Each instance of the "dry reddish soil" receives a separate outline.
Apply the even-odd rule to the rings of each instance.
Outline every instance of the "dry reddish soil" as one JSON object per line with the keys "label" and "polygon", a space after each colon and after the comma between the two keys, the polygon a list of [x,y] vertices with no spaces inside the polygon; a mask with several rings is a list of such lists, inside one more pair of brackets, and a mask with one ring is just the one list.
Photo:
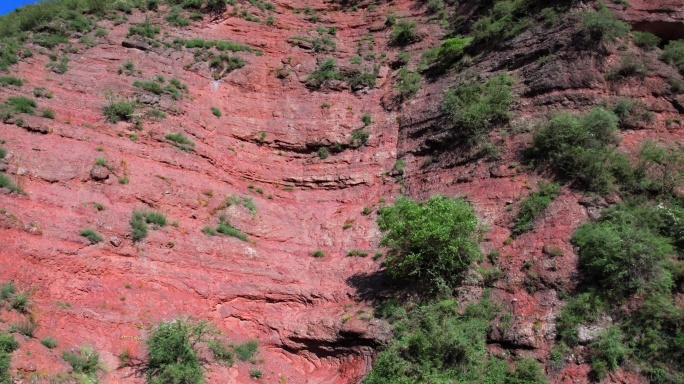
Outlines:
{"label": "dry reddish soil", "polygon": [[[529,140],[529,129],[505,136],[493,131],[491,138],[502,146],[501,160],[464,162],[458,149],[435,151],[429,141],[439,134],[439,105],[444,91],[458,80],[458,74],[423,82],[420,92],[401,107],[390,102],[395,71],[383,65],[375,89],[309,91],[301,81],[316,68],[316,61],[329,56],[287,44],[287,39],[316,26],[291,9],[309,6],[319,11],[321,25],[337,27],[335,58],[341,63],[356,55],[356,45],[369,33],[374,36],[376,53],[393,57],[400,50],[387,46],[390,30],[381,27],[390,12],[417,20],[426,38],[410,47],[415,65],[422,51],[437,44],[445,31],[436,23],[429,23],[424,4],[401,0],[349,13],[332,3],[275,1],[277,22],[273,27],[228,15],[183,29],[167,26],[162,13],[151,18],[173,37],[227,40],[263,49],[263,55],[239,52],[248,64],[214,84],[207,66],[185,67],[194,60],[191,51],[158,47],[147,50],[123,47],[129,24],[100,23],[110,34],[93,47],[70,54],[69,72],[59,75],[46,68],[47,56],[37,54],[12,67],[11,74],[27,79],[25,86],[0,88],[0,99],[16,94],[31,97],[34,86],[54,91],[53,99],[37,98],[39,106],[55,109],[55,120],[24,116],[24,127],[3,123],[0,135],[8,152],[6,172],[27,194],[0,194],[0,281],[14,280],[21,289],[32,291],[32,310],[38,325],[35,339],[23,340],[12,361],[13,373],[42,378],[71,369],[60,357],[63,350],[85,344],[93,345],[108,367],[102,383],[144,383],[136,368],[118,368],[118,354],[128,349],[136,360],[145,358],[144,340],[152,324],[182,316],[212,321],[233,343],[256,337],[260,343],[257,365],[241,361],[230,367],[208,365],[208,383],[245,383],[255,366],[264,372],[263,382],[312,383],[354,383],[370,369],[376,347],[389,336],[387,325],[373,317],[369,297],[384,281],[372,279],[382,260],[345,256],[353,248],[374,254],[379,242],[375,208],[401,193],[420,200],[435,194],[466,197],[488,228],[481,250],[499,250],[503,278],[495,284],[494,299],[513,315],[511,326],[505,333],[490,335],[491,348],[546,359],[555,337],[554,319],[562,306],[555,289],[573,287],[576,257],[568,238],[597,208],[566,186],[532,232],[508,241],[518,201],[530,193],[539,177],[520,165],[521,151]],[[609,84],[602,74],[619,63],[621,51],[600,57],[570,49],[568,42],[578,20],[570,18],[548,31],[531,28],[496,51],[475,60],[470,71],[486,78],[505,68],[517,79],[513,127],[530,127],[553,110],[585,111],[611,97],[630,96],[652,106],[657,118],[647,127],[624,131],[623,148],[633,151],[645,138],[682,145],[681,126],[665,122],[684,113],[684,99],[665,95],[667,76],[681,76],[651,53],[628,47],[646,58],[651,72],[645,80],[632,79]],[[140,132],[130,123],[107,124],[101,113],[108,92],[132,99],[144,93],[132,86],[133,80],[151,80],[157,75],[177,78],[189,86],[188,96],[176,102],[166,95],[155,101],[158,108],[177,112],[158,122],[146,120]],[[615,13],[635,27],[675,38],[684,30],[684,12],[680,1],[634,1],[626,11],[613,5]],[[142,242],[132,242],[129,221],[134,210],[158,210],[175,224],[151,231]],[[319,144],[347,143],[353,130],[362,128],[361,115],[372,115],[369,144],[321,159],[315,154]],[[560,372],[547,372],[554,383],[586,383],[589,367],[580,359]],[[250,239],[204,235],[202,228],[216,225],[223,214]],[[164,136],[179,131],[196,143],[193,151],[181,151]],[[254,214],[241,205],[221,206],[227,196],[249,196],[257,207]],[[542,283],[532,295],[524,287],[529,272],[522,267],[527,259]],[[106,240],[92,246],[79,232],[86,227],[96,229]],[[96,179],[90,175],[97,158],[106,158],[111,169]],[[606,378],[607,382],[636,383],[642,379],[621,371]],[[44,349],[37,340],[50,335],[60,342],[56,350]],[[128,76],[116,71],[129,59],[141,72]],[[463,287],[464,299],[479,296],[481,282]],[[397,158],[407,162],[403,178],[390,173]],[[553,259],[541,251],[550,246],[562,248],[563,254]],[[286,62],[293,73],[283,80],[274,75]],[[0,316],[8,325],[19,315],[4,309]],[[544,65],[536,60],[552,50],[556,55]],[[146,15],[135,10],[129,21],[142,22]],[[220,119],[211,114],[211,106],[223,111]],[[326,254],[322,259],[311,256],[318,248]],[[374,209],[370,215],[361,214],[366,206]],[[462,7],[466,17],[475,11]],[[99,212],[93,203],[106,207]]]}

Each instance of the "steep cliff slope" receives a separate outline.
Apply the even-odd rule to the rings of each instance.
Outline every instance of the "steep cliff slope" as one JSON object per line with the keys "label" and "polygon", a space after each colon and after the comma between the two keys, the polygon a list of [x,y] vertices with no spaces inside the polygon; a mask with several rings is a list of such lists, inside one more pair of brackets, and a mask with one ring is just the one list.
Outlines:
{"label": "steep cliff slope", "polygon": [[[620,198],[614,194],[591,200],[568,182],[528,233],[510,237],[519,201],[532,192],[537,181],[553,175],[521,165],[534,126],[556,111],[586,112],[598,105],[614,106],[622,97],[648,105],[649,117],[622,128],[620,148],[633,155],[646,138],[680,146],[684,95],[671,90],[683,75],[658,57],[668,41],[684,38],[684,9],[679,1],[653,1],[631,1],[631,8],[609,3],[610,12],[637,30],[655,33],[663,42],[648,51],[628,38],[592,48],[576,42],[582,14],[596,4],[558,2],[557,21],[535,5],[518,31],[483,37],[444,64],[420,55],[448,37],[472,35],[475,20],[496,16],[489,1],[355,3],[233,1],[223,13],[159,3],[156,11],[122,0],[104,14],[79,10],[88,18],[56,19],[37,25],[18,38],[17,63],[10,61],[14,43],[6,39],[1,57],[7,64],[7,79],[0,91],[3,119],[0,146],[7,151],[0,165],[9,182],[0,195],[0,282],[13,281],[18,291],[31,293],[27,314],[7,304],[0,311],[0,331],[23,322],[37,325],[33,337],[18,336],[19,349],[12,354],[10,373],[22,383],[65,377],[72,369],[61,353],[87,344],[100,354],[104,369],[99,374],[102,383],[144,383],[145,340],[156,323],[182,317],[211,321],[233,344],[258,339],[257,357],[228,366],[217,363],[205,350],[207,383],[248,383],[259,372],[264,382],[347,383],[360,381],[370,371],[376,351],[391,337],[391,326],[374,313],[373,302],[387,286],[379,246],[376,209],[402,193],[420,201],[436,194],[466,197],[487,229],[481,246],[484,253],[501,255],[496,263],[503,274],[491,286],[493,300],[511,315],[507,330],[489,335],[489,347],[501,356],[529,355],[550,367],[549,352],[556,342],[555,320],[564,303],[557,294],[575,286],[577,254],[569,240],[574,230],[603,206]],[[461,142],[440,105],[447,90],[454,85],[489,79],[504,70],[511,74],[514,100],[509,121],[488,132],[474,148]],[[546,371],[552,382],[587,382],[590,368],[579,356],[561,369]],[[460,290],[463,301],[479,297],[485,284],[475,277]],[[404,67],[421,74],[416,92],[396,88],[408,79]],[[639,75],[620,74],[625,57],[646,68]],[[636,383],[643,376],[620,370],[607,380]],[[417,21],[406,41],[395,35],[402,20]],[[165,225],[147,216],[135,222],[135,212],[160,212],[166,219]],[[55,337],[58,348],[45,348],[38,340]],[[133,229],[148,220],[146,237]],[[122,354],[132,363],[120,366]]]}

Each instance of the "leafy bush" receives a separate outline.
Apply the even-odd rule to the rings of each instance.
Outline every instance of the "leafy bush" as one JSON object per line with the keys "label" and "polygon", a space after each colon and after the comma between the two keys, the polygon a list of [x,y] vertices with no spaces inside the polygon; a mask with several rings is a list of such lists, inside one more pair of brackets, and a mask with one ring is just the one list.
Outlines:
{"label": "leafy bush", "polygon": [[112,101],[102,109],[102,112],[105,117],[107,122],[112,123],[117,123],[120,121],[130,121],[133,117],[135,110],[135,104],[127,102],[114,102]]}
{"label": "leafy bush", "polygon": [[306,82],[307,87],[317,89],[321,87],[323,83],[329,80],[341,80],[345,77],[337,70],[337,66],[335,61],[332,57],[322,62],[316,70],[307,77]]}
{"label": "leafy bush", "polygon": [[515,225],[512,232],[515,237],[529,231],[532,227],[537,216],[545,211],[547,207],[555,198],[559,189],[559,185],[555,183],[551,183],[540,181],[538,184],[538,190],[525,198],[521,204],[520,210],[515,220]]}
{"label": "leafy bush", "polygon": [[362,146],[366,144],[370,136],[368,132],[363,129],[359,129],[354,131],[353,131],[349,141],[349,145],[354,148],[357,148]]}
{"label": "leafy bush", "polygon": [[18,344],[12,335],[7,334],[0,332],[0,383],[11,383],[12,379],[9,373],[9,369],[11,358],[11,353],[18,349],[19,345]]}
{"label": "leafy bush", "polygon": [[30,303],[29,298],[29,294],[25,292],[13,294],[11,302],[11,307],[16,310],[23,313],[27,313]]}
{"label": "leafy bush", "polygon": [[602,379],[607,371],[615,371],[626,358],[630,350],[623,343],[624,336],[622,332],[618,327],[612,326],[604,331],[590,344],[591,352],[591,363],[592,369],[599,379]]}
{"label": "leafy bush", "polygon": [[470,45],[474,38],[470,37],[464,38],[460,36],[455,37],[444,40],[437,49],[436,56],[437,63],[444,68],[448,68],[459,60],[460,60],[464,53],[466,48]]}
{"label": "leafy bush", "polygon": [[397,73],[396,83],[396,87],[398,94],[399,100],[402,101],[407,99],[417,93],[420,88],[419,84],[421,80],[421,76],[414,71],[410,70],[403,66]]}
{"label": "leafy bush", "polygon": [[237,56],[234,56],[222,54],[221,55],[214,57],[210,60],[209,64],[212,69],[214,73],[214,78],[219,79],[225,76],[229,73],[246,65],[245,61],[241,58]]}
{"label": "leafy bush", "polygon": [[246,342],[241,344],[239,344],[234,346],[234,350],[239,360],[244,361],[250,360],[254,356],[257,351],[258,347],[258,340],[250,340]]}
{"label": "leafy bush", "polygon": [[318,249],[319,250],[314,251],[312,255],[312,256],[316,258],[320,258],[324,257],[324,252],[322,250]]}
{"label": "leafy bush", "polygon": [[15,323],[11,324],[10,328],[10,332],[16,332],[29,338],[32,338],[38,326],[31,318],[27,319],[21,320]]}
{"label": "leafy bush", "polygon": [[461,382],[478,383],[503,383],[505,377],[509,375],[506,363],[494,358],[487,359],[486,339],[490,321],[496,316],[497,308],[486,298],[479,303],[468,305],[464,311],[459,311],[458,303],[454,300],[445,300],[419,306],[412,309],[406,314],[403,308],[385,311],[391,313],[389,320],[394,322],[394,338],[388,343],[387,348],[378,354],[374,367],[365,380],[364,384],[411,384],[420,382],[441,383]]}
{"label": "leafy bush", "polygon": [[221,216],[220,219],[219,224],[216,229],[216,232],[229,236],[235,237],[243,241],[248,241],[248,236],[243,233],[237,229],[231,226],[228,220],[225,216]]}
{"label": "leafy bush", "polygon": [[227,366],[232,366],[234,359],[234,353],[226,346],[224,342],[217,340],[210,340],[208,343],[209,348],[212,352],[214,358],[223,364]]}
{"label": "leafy bush", "polygon": [[11,86],[9,85],[18,86],[22,86],[24,82],[25,81],[21,79],[13,76],[0,76],[0,86]]}
{"label": "leafy bush", "polygon": [[17,192],[21,193],[22,191],[17,185],[8,178],[5,174],[1,173],[0,174],[0,188],[6,188],[10,190],[12,192]]}
{"label": "leafy bush", "polygon": [[160,27],[153,24],[151,22],[148,18],[143,23],[132,25],[129,29],[128,36],[139,35],[143,37],[151,39],[155,37],[160,31]]}
{"label": "leafy bush", "polygon": [[132,217],[130,221],[131,229],[132,227],[131,237],[134,242],[138,242],[147,236],[148,232],[147,224],[145,218],[144,214],[142,212],[134,211]]}
{"label": "leafy bush", "polygon": [[579,266],[587,278],[608,294],[620,297],[633,293],[669,286],[672,282],[668,275],[664,273],[664,263],[669,255],[673,254],[674,250],[666,238],[653,233],[649,228],[645,228],[637,224],[641,218],[628,211],[615,211],[606,215],[599,221],[595,223],[586,223],[576,230],[572,238],[572,243],[579,247]]}
{"label": "leafy bush", "polygon": [[101,242],[103,239],[101,235],[99,233],[92,229],[88,228],[89,229],[85,229],[81,230],[79,234],[89,240],[91,244],[95,244]]}
{"label": "leafy bush", "polygon": [[12,96],[7,99],[6,104],[8,106],[16,113],[20,113],[33,114],[35,113],[35,109],[37,105],[35,101],[29,98],[18,96]]}
{"label": "leafy bush", "polygon": [[167,220],[165,216],[161,213],[157,212],[147,212],[144,214],[145,220],[145,222],[149,224],[154,224],[155,226],[162,227],[166,226]]}
{"label": "leafy bush", "polygon": [[158,95],[162,94],[163,90],[162,86],[157,82],[153,81],[137,81],[137,80],[133,82],[133,86],[140,88],[144,90]]}
{"label": "leafy bush", "polygon": [[610,11],[603,5],[600,10],[593,12],[585,12],[583,15],[580,30],[584,38],[587,43],[607,43],[612,42],[618,38],[625,38],[631,27],[627,24],[616,19]]}
{"label": "leafy bush", "polygon": [[49,349],[53,349],[57,347],[57,342],[54,338],[50,337],[46,337],[40,341],[42,345]]}
{"label": "leafy bush", "polygon": [[399,197],[393,206],[386,206],[379,209],[378,226],[385,233],[380,244],[388,248],[386,264],[388,272],[395,278],[412,280],[421,284],[430,290],[446,291],[454,284],[460,281],[474,259],[480,255],[476,238],[478,223],[472,207],[462,199],[451,199],[441,196],[434,196],[424,203],[417,203],[405,197]]}
{"label": "leafy bush", "polygon": [[674,66],[684,75],[684,40],[671,40],[664,48],[662,54],[660,58],[667,63]]}
{"label": "leafy bush", "polygon": [[616,134],[618,119],[613,113],[600,108],[595,108],[585,116],[577,116],[565,113],[559,113],[546,123],[541,126],[534,135],[532,145],[528,152],[528,157],[535,160],[540,164],[550,165],[560,177],[576,181],[578,185],[591,191],[605,193],[615,189],[615,166],[620,160],[612,150],[618,140]]}
{"label": "leafy bush", "polygon": [[89,375],[94,375],[100,368],[99,354],[96,353],[92,348],[83,346],[77,352],[63,351],[62,358],[72,366],[74,372]]}
{"label": "leafy bush", "polygon": [[175,146],[183,150],[191,150],[195,145],[195,143],[186,137],[180,132],[176,133],[171,133],[166,135],[165,138],[173,142]]}
{"label": "leafy bush", "polygon": [[220,118],[222,115],[222,111],[215,107],[211,107],[212,114],[216,115],[215,116]]}
{"label": "leafy bush", "polygon": [[397,45],[402,46],[407,45],[417,40],[418,36],[416,30],[416,22],[405,20],[401,20],[395,24],[393,29],[390,34],[389,43],[392,45]]}
{"label": "leafy bush", "polygon": [[318,154],[319,158],[323,160],[328,158],[330,154],[329,150],[325,147],[320,147],[317,151],[317,156]]}
{"label": "leafy bush", "polygon": [[209,329],[207,324],[203,322],[194,323],[183,319],[178,319],[170,322],[161,322],[155,328],[152,334],[146,341],[148,352],[147,375],[149,383],[154,384],[176,383],[191,384],[203,384],[203,371],[194,346],[204,339]]}
{"label": "leafy bush", "polygon": [[450,89],[445,95],[441,106],[442,110],[468,146],[475,144],[479,138],[495,125],[506,123],[510,115],[509,108],[513,101],[513,95],[511,91],[513,80],[507,73],[502,73],[493,77],[484,83],[475,82]]}
{"label": "leafy bush", "polygon": [[606,75],[606,79],[613,81],[621,78],[636,77],[642,79],[648,75],[648,68],[643,60],[639,59],[633,55],[627,55],[622,58],[618,67],[610,71]]}
{"label": "leafy bush", "polygon": [[636,45],[646,50],[652,50],[656,48],[660,43],[661,39],[657,36],[653,34],[648,32],[644,32],[634,31],[633,34],[633,40]]}

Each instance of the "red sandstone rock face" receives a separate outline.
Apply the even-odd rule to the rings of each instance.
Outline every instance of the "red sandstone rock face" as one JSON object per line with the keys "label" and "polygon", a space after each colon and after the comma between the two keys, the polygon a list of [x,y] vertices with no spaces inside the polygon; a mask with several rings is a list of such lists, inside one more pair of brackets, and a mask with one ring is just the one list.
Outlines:
{"label": "red sandstone rock face", "polygon": [[[233,342],[259,338],[261,368],[268,383],[284,377],[288,383],[350,383],[367,373],[378,342],[388,337],[386,325],[363,315],[371,312],[357,279],[379,269],[380,261],[345,256],[351,248],[375,252],[379,236],[374,214],[362,216],[364,205],[374,209],[402,191],[419,200],[436,193],[466,196],[488,228],[482,251],[499,250],[504,277],[494,286],[494,298],[513,315],[510,329],[489,338],[512,347],[513,353],[546,359],[555,337],[554,319],[562,305],[553,288],[572,288],[576,256],[569,242],[572,231],[592,213],[581,202],[581,195],[566,188],[531,232],[507,242],[517,202],[531,191],[539,178],[520,165],[520,152],[530,134],[501,138],[502,158],[496,162],[463,163],[458,152],[436,153],[433,165],[421,167],[425,155],[433,152],[428,143],[443,92],[456,81],[452,75],[425,85],[402,109],[384,110],[380,102],[390,91],[394,71],[381,67],[376,90],[311,92],[301,82],[327,54],[315,54],[285,41],[293,35],[305,34],[313,25],[289,10],[306,4],[275,1],[278,10],[276,27],[229,17],[183,30],[164,27],[175,37],[229,40],[263,49],[264,55],[240,54],[248,64],[215,84],[206,67],[183,69],[192,59],[191,52],[157,48],[146,51],[121,46],[129,27],[102,22],[111,33],[97,46],[73,55],[67,74],[50,73],[45,55],[36,55],[15,66],[11,71],[29,82],[21,88],[0,88],[0,96],[29,95],[35,86],[53,90],[53,99],[38,99],[39,106],[56,110],[56,120],[39,119],[28,126],[49,128],[37,131],[4,123],[0,136],[7,151],[7,172],[27,194],[1,194],[0,281],[15,280],[21,289],[32,289],[39,338],[51,335],[60,341],[57,351],[46,351],[34,339],[22,342],[12,361],[13,370],[24,374],[68,371],[60,351],[88,343],[98,350],[108,368],[103,383],[133,383],[145,381],[132,368],[118,369],[118,354],[127,349],[136,359],[145,357],[144,339],[150,326],[182,315],[213,321]],[[601,73],[620,60],[617,51],[606,60],[562,50],[544,66],[535,61],[552,43],[566,41],[575,25],[571,19],[540,39],[539,31],[530,30],[473,66],[485,77],[505,67],[518,79],[515,125],[532,125],[541,114],[558,109],[583,111],[605,98],[626,94],[655,107],[656,117],[649,129],[624,132],[624,147],[633,151],[646,137],[681,144],[681,132],[665,125],[666,120],[683,112],[663,92],[666,75],[677,75],[673,69],[659,62],[655,53],[647,53],[652,73],[643,83],[630,80],[610,86]],[[131,83],[158,75],[178,78],[189,86],[189,96],[178,101],[160,97],[158,107],[180,111],[159,122],[146,121],[141,132],[128,123],[107,124],[100,112],[107,90],[131,98],[140,93]],[[356,55],[356,44],[372,29],[378,51],[396,52],[386,46],[389,30],[379,28],[389,11],[424,21],[428,16],[412,2],[398,2],[347,14],[328,4],[312,6],[326,12],[322,24],[338,27],[336,60],[341,63]],[[179,224],[152,231],[140,244],[131,241],[129,221],[133,210],[157,210]],[[361,114],[372,115],[369,145],[320,159],[314,155],[318,145],[348,141],[352,131],[362,127]],[[206,374],[208,383],[241,383],[249,381],[249,363],[237,363],[231,368],[211,364]],[[231,237],[205,236],[201,229],[216,224],[221,213],[250,238],[248,243]],[[587,382],[588,366],[571,362],[561,372],[548,372],[555,383]],[[435,45],[443,33],[437,24],[419,24],[425,39],[408,47],[417,63],[421,51]],[[623,16],[629,20],[652,19],[652,2],[634,2]],[[254,214],[241,206],[220,207],[226,196],[250,196],[258,208]],[[164,135],[181,131],[196,144],[188,153],[171,145]],[[96,181],[91,173],[96,158],[107,158],[111,174]],[[405,160],[408,167],[401,184],[387,174],[398,157]],[[532,294],[526,288],[528,274],[522,267],[527,259],[542,283]],[[78,234],[82,228],[95,228],[106,240],[94,246]],[[117,69],[131,59],[142,75],[117,75]],[[681,22],[681,9],[670,6],[667,21]],[[275,75],[286,61],[293,72],[283,80]],[[563,255],[552,258],[543,252],[545,247],[559,247]],[[628,374],[616,374],[611,382],[633,382]],[[463,291],[476,297],[482,287],[470,286]],[[324,259],[310,256],[316,248],[325,251]],[[224,112],[220,119],[211,114],[211,106]],[[131,22],[141,22],[145,16],[134,12]],[[3,311],[0,315],[11,323],[11,312]],[[125,175],[129,184],[117,183]],[[92,203],[106,207],[99,212]]]}

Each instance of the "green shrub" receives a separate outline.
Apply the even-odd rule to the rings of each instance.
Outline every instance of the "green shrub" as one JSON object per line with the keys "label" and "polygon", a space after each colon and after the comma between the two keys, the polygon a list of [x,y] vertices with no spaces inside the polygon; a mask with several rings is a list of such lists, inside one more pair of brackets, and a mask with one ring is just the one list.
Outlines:
{"label": "green shrub", "polygon": [[545,211],[547,207],[555,198],[559,189],[559,185],[555,183],[551,183],[540,181],[538,184],[538,190],[525,198],[521,204],[520,210],[515,220],[515,225],[512,232],[515,237],[529,231],[532,227],[537,216]]}
{"label": "green shrub", "polygon": [[395,278],[412,280],[421,284],[430,290],[444,290],[459,282],[472,263],[480,254],[476,237],[478,222],[471,206],[462,199],[450,199],[440,196],[434,196],[424,203],[417,203],[405,197],[399,197],[393,206],[386,206],[379,209],[378,226],[385,233],[380,244],[388,248],[386,264],[388,272]]}
{"label": "green shrub", "polygon": [[405,20],[401,20],[395,24],[394,23],[393,29],[390,34],[389,42],[391,45],[395,45],[402,46],[407,45],[417,40],[418,36],[416,30],[416,22]]}
{"label": "green shrub", "polygon": [[615,371],[626,358],[630,351],[623,343],[624,336],[622,332],[618,327],[612,326],[604,331],[590,344],[591,354],[591,363],[592,369],[600,381],[607,371]]}
{"label": "green shrub", "polygon": [[185,18],[181,16],[182,8],[175,6],[170,8],[169,12],[165,18],[170,24],[174,26],[181,27],[187,26],[191,23]]}
{"label": "green shrub", "polygon": [[393,314],[388,319],[394,323],[394,337],[383,351],[378,354],[374,367],[365,380],[364,384],[374,384],[453,383],[504,383],[503,379],[508,373],[508,368],[505,362],[493,359],[488,364],[486,346],[488,323],[498,312],[495,306],[486,298],[479,303],[471,304],[463,311],[459,311],[458,303],[454,300],[446,300],[420,305],[407,312],[402,308],[382,312]]}
{"label": "green shrub", "polygon": [[545,376],[539,364],[532,358],[527,357],[521,359],[516,362],[514,371],[512,374],[508,374],[505,380],[505,384],[543,384],[547,383]]}
{"label": "green shrub", "polygon": [[59,45],[64,43],[68,43],[68,38],[60,34],[44,33],[39,33],[32,36],[33,42],[37,45],[50,49],[51,49]]}
{"label": "green shrub", "polygon": [[167,222],[167,220],[165,216],[161,213],[157,212],[146,212],[144,215],[146,224],[152,224],[158,227],[162,227],[166,226]]}
{"label": "green shrub", "polygon": [[13,76],[0,76],[0,86],[11,86],[9,85],[16,86],[22,86],[24,82],[25,81],[21,79]]}
{"label": "green shrub", "polygon": [[329,80],[341,80],[345,77],[337,70],[337,66],[335,61],[332,57],[322,62],[317,69],[307,77],[306,82],[307,87],[317,89],[321,87],[323,83]]}
{"label": "green shrub", "polygon": [[148,382],[152,384],[178,383],[189,384],[203,384],[203,371],[194,346],[204,339],[209,329],[206,323],[201,322],[195,323],[182,319],[178,319],[170,322],[161,322],[154,329],[152,334],[146,341],[148,353],[147,374]]}
{"label": "green shrub", "polygon": [[684,40],[671,40],[664,48],[662,54],[660,58],[667,63],[674,66],[684,75]]}
{"label": "green shrub", "polygon": [[159,95],[163,93],[163,89],[161,85],[157,82],[153,81],[145,81],[147,82],[139,81],[134,81],[133,86],[137,87],[149,92]]}
{"label": "green shrub", "polygon": [[318,249],[319,250],[314,251],[312,255],[312,256],[316,258],[320,258],[324,257],[324,252],[322,250]]}
{"label": "green shrub", "polygon": [[513,80],[507,73],[502,73],[493,77],[484,83],[475,82],[450,89],[445,95],[441,108],[454,128],[458,131],[460,137],[468,145],[473,145],[490,129],[495,125],[506,123],[510,115],[509,108],[513,101],[513,95],[511,91]]}
{"label": "green shrub", "polygon": [[131,229],[132,227],[131,237],[134,242],[138,242],[147,236],[148,232],[147,224],[145,218],[144,214],[142,212],[134,211],[130,221]]}
{"label": "green shrub", "polygon": [[209,63],[210,68],[213,70],[215,79],[219,79],[223,77],[229,73],[237,69],[244,67],[246,63],[243,59],[237,56],[234,56],[222,54],[212,58]]}
{"label": "green shrub", "polygon": [[13,352],[19,348],[19,345],[12,335],[0,332],[0,383],[11,383],[12,379],[9,373],[9,370],[12,352]]}
{"label": "green shrub", "polygon": [[234,350],[239,360],[244,361],[250,360],[254,356],[257,351],[258,347],[258,340],[250,340],[246,342],[241,344],[239,344],[234,346]]}
{"label": "green shrub", "polygon": [[248,237],[243,233],[237,229],[231,226],[229,222],[226,217],[222,216],[220,220],[219,224],[216,229],[216,232],[229,236],[235,237],[243,241],[248,241]]}
{"label": "green shrub", "polygon": [[606,79],[613,81],[621,78],[636,77],[642,79],[648,75],[648,68],[644,62],[633,55],[627,55],[622,58],[618,67],[610,71],[606,75]]}
{"label": "green shrub", "polygon": [[661,39],[657,36],[653,34],[648,32],[644,32],[634,31],[633,34],[633,40],[636,45],[646,50],[652,50],[656,48],[660,43]]}
{"label": "green shrub", "polygon": [[92,348],[83,346],[76,352],[64,351],[62,355],[63,360],[70,364],[74,372],[89,375],[95,375],[100,368],[99,355]]}
{"label": "green shrub", "polygon": [[129,29],[128,36],[139,35],[143,37],[151,39],[155,37],[160,31],[160,27],[153,24],[151,22],[148,18],[143,23],[132,25]]}
{"label": "green shrub", "polygon": [[422,78],[419,74],[406,68],[407,67],[403,67],[397,72],[396,83],[396,87],[398,94],[399,100],[402,101],[407,99],[417,93],[420,88],[419,84]]}
{"label": "green shrub", "polygon": [[322,158],[323,160],[328,158],[330,154],[329,150],[325,147],[321,147],[317,150],[317,154],[321,160]]}
{"label": "green shrub", "polygon": [[350,257],[364,257],[368,256],[368,252],[362,251],[358,249],[354,249],[349,251],[348,250],[347,256]]}
{"label": "green shrub", "polygon": [[652,230],[635,224],[641,219],[632,212],[617,211],[605,216],[599,221],[594,223],[586,223],[577,229],[572,238],[572,243],[579,247],[579,267],[586,278],[591,280],[593,284],[612,296],[620,297],[633,293],[657,289],[672,284],[670,276],[664,273],[664,262],[674,251],[668,240],[662,236],[654,234]]}
{"label": "green shrub", "polygon": [[16,310],[23,313],[27,313],[30,305],[29,294],[25,292],[17,293],[12,296],[11,307]]}
{"label": "green shrub", "polygon": [[620,160],[612,149],[618,142],[616,134],[618,119],[613,113],[600,108],[595,108],[585,116],[577,116],[565,113],[559,113],[538,129],[534,135],[532,145],[528,152],[528,158],[538,161],[537,165],[550,165],[561,178],[575,180],[577,185],[591,191],[605,193],[615,189],[615,175],[613,165],[617,164]]}
{"label": "green shrub", "polygon": [[370,115],[366,114],[365,114],[363,115],[362,115],[361,119],[364,125],[366,126],[370,124],[372,119]]}
{"label": "green shrub", "polygon": [[102,109],[102,112],[105,117],[107,122],[112,123],[117,123],[120,121],[130,121],[133,117],[135,110],[135,104],[131,102],[114,102],[112,101]]}
{"label": "green shrub", "polygon": [[10,332],[16,332],[29,338],[32,338],[38,325],[31,319],[24,319],[10,325]]}
{"label": "green shrub", "polygon": [[354,148],[357,148],[362,146],[366,144],[370,136],[368,132],[363,129],[359,129],[354,131],[353,131],[349,141],[349,145]]}
{"label": "green shrub", "polygon": [[41,112],[41,116],[45,118],[52,119],[56,118],[55,117],[55,112],[51,109],[43,109]]}
{"label": "green shrub", "polygon": [[372,88],[375,87],[376,81],[377,76],[373,73],[365,71],[355,73],[347,78],[346,80],[352,90],[360,89],[366,87]]}
{"label": "green shrub", "polygon": [[472,37],[464,38],[460,36],[444,40],[437,49],[435,56],[438,64],[443,68],[448,68],[462,58],[467,47],[472,43],[473,39]]}
{"label": "green shrub", "polygon": [[222,115],[222,114],[221,110],[215,107],[211,107],[212,114],[216,115],[215,116],[220,118]]}
{"label": "green shrub", "polygon": [[262,376],[262,371],[257,369],[258,370],[250,370],[250,377],[253,378],[261,378]]}
{"label": "green shrub", "polygon": [[174,145],[181,149],[185,150],[189,150],[196,145],[195,143],[187,138],[182,133],[178,132],[179,133],[171,133],[166,135],[165,138],[170,141],[174,143]]}
{"label": "green shrub", "polygon": [[616,19],[610,11],[603,5],[599,11],[591,12],[585,12],[582,18],[580,30],[584,38],[587,43],[608,43],[613,41],[618,38],[624,38],[631,29],[629,25]]}
{"label": "green shrub", "polygon": [[10,190],[12,192],[17,192],[21,193],[22,191],[21,189],[4,174],[0,172],[0,188],[6,188]]}
{"label": "green shrub", "polygon": [[53,349],[57,347],[57,342],[54,338],[50,337],[46,337],[40,341],[42,345],[49,349]]}
{"label": "green shrub", "polygon": [[52,92],[45,89],[46,88],[40,87],[36,87],[38,88],[34,88],[33,93],[35,97],[51,99],[53,96]]}
{"label": "green shrub", "polygon": [[6,333],[0,333],[0,353],[8,353],[8,354],[13,352],[19,348],[19,343],[15,339],[13,335]]}
{"label": "green shrub", "polygon": [[3,283],[0,287],[0,300],[10,300],[16,291],[16,287],[14,283],[12,282],[6,282],[8,283]]}
{"label": "green shrub", "polygon": [[6,104],[8,106],[16,113],[35,114],[35,109],[37,105],[35,101],[29,98],[18,96],[12,96],[7,99]]}
{"label": "green shrub", "polygon": [[619,119],[621,128],[632,128],[639,127],[641,123],[645,123],[650,122],[654,119],[654,115],[645,104],[637,100],[635,100],[620,98],[611,109]]}
{"label": "green shrub", "polygon": [[95,244],[100,242],[104,240],[103,239],[102,237],[99,233],[92,229],[88,228],[89,229],[84,229],[79,232],[80,236],[87,238],[90,242],[91,244]]}
{"label": "green shrub", "polygon": [[227,366],[232,366],[235,357],[233,351],[229,350],[225,343],[218,340],[212,340],[208,342],[209,349],[211,350],[215,360],[216,360]]}

